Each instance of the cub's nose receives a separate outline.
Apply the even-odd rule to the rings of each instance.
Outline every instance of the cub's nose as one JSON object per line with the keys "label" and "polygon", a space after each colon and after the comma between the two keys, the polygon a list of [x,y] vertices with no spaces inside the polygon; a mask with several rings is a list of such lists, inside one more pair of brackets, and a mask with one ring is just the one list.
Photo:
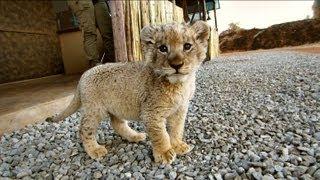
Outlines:
{"label": "cub's nose", "polygon": [[169,65],[177,71],[178,70],[182,67],[184,63],[182,62],[170,62]]}

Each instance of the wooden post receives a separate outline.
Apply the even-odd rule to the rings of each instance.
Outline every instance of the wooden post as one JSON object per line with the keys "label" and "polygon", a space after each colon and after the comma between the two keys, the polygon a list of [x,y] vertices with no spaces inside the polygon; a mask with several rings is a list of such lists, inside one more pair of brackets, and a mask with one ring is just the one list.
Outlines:
{"label": "wooden post", "polygon": [[122,1],[110,1],[110,8],[112,19],[112,24],[114,40],[114,44],[115,58],[117,62],[124,62],[128,61],[127,54],[126,42],[125,27],[125,21],[124,14],[123,5]]}
{"label": "wooden post", "polygon": [[213,7],[214,15],[215,29],[218,33],[217,19],[216,8],[215,4],[216,6],[216,2],[214,1]]}
{"label": "wooden post", "polygon": [[208,54],[207,58],[209,58],[209,60],[214,58],[218,56],[219,54],[219,36],[217,31],[212,28],[214,27],[211,27],[210,38],[209,37],[208,47],[208,51],[207,56]]}
{"label": "wooden post", "polygon": [[182,4],[183,8],[184,20],[185,22],[189,22],[190,20],[188,15],[187,4],[186,0],[183,0]]}
{"label": "wooden post", "polygon": [[127,49],[128,61],[134,61],[132,50],[132,32],[131,28],[132,30],[131,21],[131,11],[130,2],[125,2],[125,12],[126,14],[125,19],[126,23],[125,21],[126,37],[126,41]]}
{"label": "wooden post", "polygon": [[206,1],[204,0],[202,0],[201,5],[202,5],[202,9],[203,17],[202,16],[203,20],[203,21],[207,21],[207,16],[206,12],[207,14],[206,5]]}
{"label": "wooden post", "polygon": [[[172,22],[174,18],[178,22],[183,22],[183,11],[181,7],[176,7],[168,1],[152,0],[143,0],[139,1],[135,0],[122,1],[118,0],[112,0],[113,5],[118,1],[123,2],[124,25],[125,27],[125,38],[119,39],[119,38],[114,40],[115,45],[124,40],[126,51],[128,61],[138,61],[143,59],[141,48],[140,37],[140,32],[141,28],[147,25],[162,24],[168,22]],[[118,19],[113,18],[113,23],[115,23],[114,32],[115,35],[119,36],[120,33],[119,28],[115,28],[122,24]],[[112,16],[118,18],[113,14],[117,13],[121,13],[115,8],[111,9]],[[124,53],[123,49],[122,47],[115,50],[115,54],[120,53]],[[123,59],[121,56],[120,61]]]}
{"label": "wooden post", "polygon": [[176,0],[173,0],[172,5],[172,21],[176,22],[177,20],[176,15],[175,17],[176,11],[176,7],[175,9],[176,5]]}
{"label": "wooden post", "polygon": [[131,28],[132,40],[132,49],[133,57],[134,61],[138,61],[140,58],[140,52],[141,54],[140,47],[140,35],[139,14],[139,10],[140,2],[138,1],[127,1],[127,3],[130,3]]}
{"label": "wooden post", "polygon": [[149,19],[149,2],[146,0],[142,0],[141,2],[140,0],[141,17],[141,21],[142,27],[144,27],[150,24]]}

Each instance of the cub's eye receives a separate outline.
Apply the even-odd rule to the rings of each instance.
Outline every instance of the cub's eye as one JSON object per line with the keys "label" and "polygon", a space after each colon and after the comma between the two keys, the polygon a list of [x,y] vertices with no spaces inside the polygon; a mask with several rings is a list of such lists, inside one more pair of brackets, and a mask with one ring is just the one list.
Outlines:
{"label": "cub's eye", "polygon": [[161,45],[160,47],[159,45],[159,50],[162,52],[168,52],[168,49],[166,45]]}
{"label": "cub's eye", "polygon": [[186,50],[190,50],[192,45],[190,43],[186,43],[185,42],[184,47],[185,52]]}

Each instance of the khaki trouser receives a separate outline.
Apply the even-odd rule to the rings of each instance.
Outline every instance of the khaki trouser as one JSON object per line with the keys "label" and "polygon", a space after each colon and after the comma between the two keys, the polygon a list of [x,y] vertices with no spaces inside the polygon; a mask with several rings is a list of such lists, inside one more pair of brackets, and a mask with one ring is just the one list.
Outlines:
{"label": "khaki trouser", "polygon": [[99,62],[99,53],[97,47],[97,40],[96,23],[102,37],[103,42],[105,51],[110,51],[105,54],[113,54],[112,28],[112,24],[107,5],[104,0],[99,0],[94,6],[91,0],[69,0],[68,3],[70,7],[80,22],[80,26],[83,34],[83,38],[84,48],[86,54],[89,61]]}
{"label": "khaki trouser", "polygon": [[313,18],[320,18],[320,5],[318,5],[317,6],[316,1],[313,6]]}

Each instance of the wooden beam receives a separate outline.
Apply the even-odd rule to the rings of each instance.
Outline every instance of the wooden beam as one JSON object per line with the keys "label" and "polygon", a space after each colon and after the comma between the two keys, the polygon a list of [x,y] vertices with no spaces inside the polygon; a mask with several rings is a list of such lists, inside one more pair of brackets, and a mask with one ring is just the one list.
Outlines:
{"label": "wooden beam", "polygon": [[115,58],[117,62],[124,62],[128,61],[126,43],[125,26],[125,22],[123,5],[122,1],[110,1],[110,8],[112,19],[112,25],[114,40],[114,44]]}
{"label": "wooden beam", "polygon": [[49,35],[56,34],[56,32],[55,31],[49,32],[51,31],[41,31],[25,30],[21,29],[17,30],[18,29],[12,29],[4,27],[0,27],[0,31],[5,32],[20,33],[32,34],[43,35]]}
{"label": "wooden beam", "polygon": [[132,52],[134,61],[136,61],[140,60],[140,56],[141,52],[140,47],[140,24],[139,26],[140,20],[139,16],[140,6],[140,2],[138,1],[127,1],[125,2],[130,3],[130,13],[131,25],[132,43]]}
{"label": "wooden beam", "polygon": [[127,52],[128,60],[129,61],[134,61],[133,57],[132,48],[132,40],[131,19],[130,3],[129,2],[125,2],[125,14],[126,12],[125,21],[126,37]]}
{"label": "wooden beam", "polygon": [[187,1],[185,0],[183,0],[182,4],[184,17],[185,22],[189,22],[190,20],[188,14]]}
{"label": "wooden beam", "polygon": [[207,21],[207,16],[206,5],[206,1],[204,0],[201,1],[202,11],[202,15],[203,13],[202,19],[203,21]]}
{"label": "wooden beam", "polygon": [[142,27],[144,27],[150,24],[149,17],[149,2],[146,0],[142,0],[141,2],[140,0],[141,14],[141,21]]}
{"label": "wooden beam", "polygon": [[177,21],[177,19],[175,15],[176,13],[176,0],[173,0],[172,5],[172,19],[173,21]]}

